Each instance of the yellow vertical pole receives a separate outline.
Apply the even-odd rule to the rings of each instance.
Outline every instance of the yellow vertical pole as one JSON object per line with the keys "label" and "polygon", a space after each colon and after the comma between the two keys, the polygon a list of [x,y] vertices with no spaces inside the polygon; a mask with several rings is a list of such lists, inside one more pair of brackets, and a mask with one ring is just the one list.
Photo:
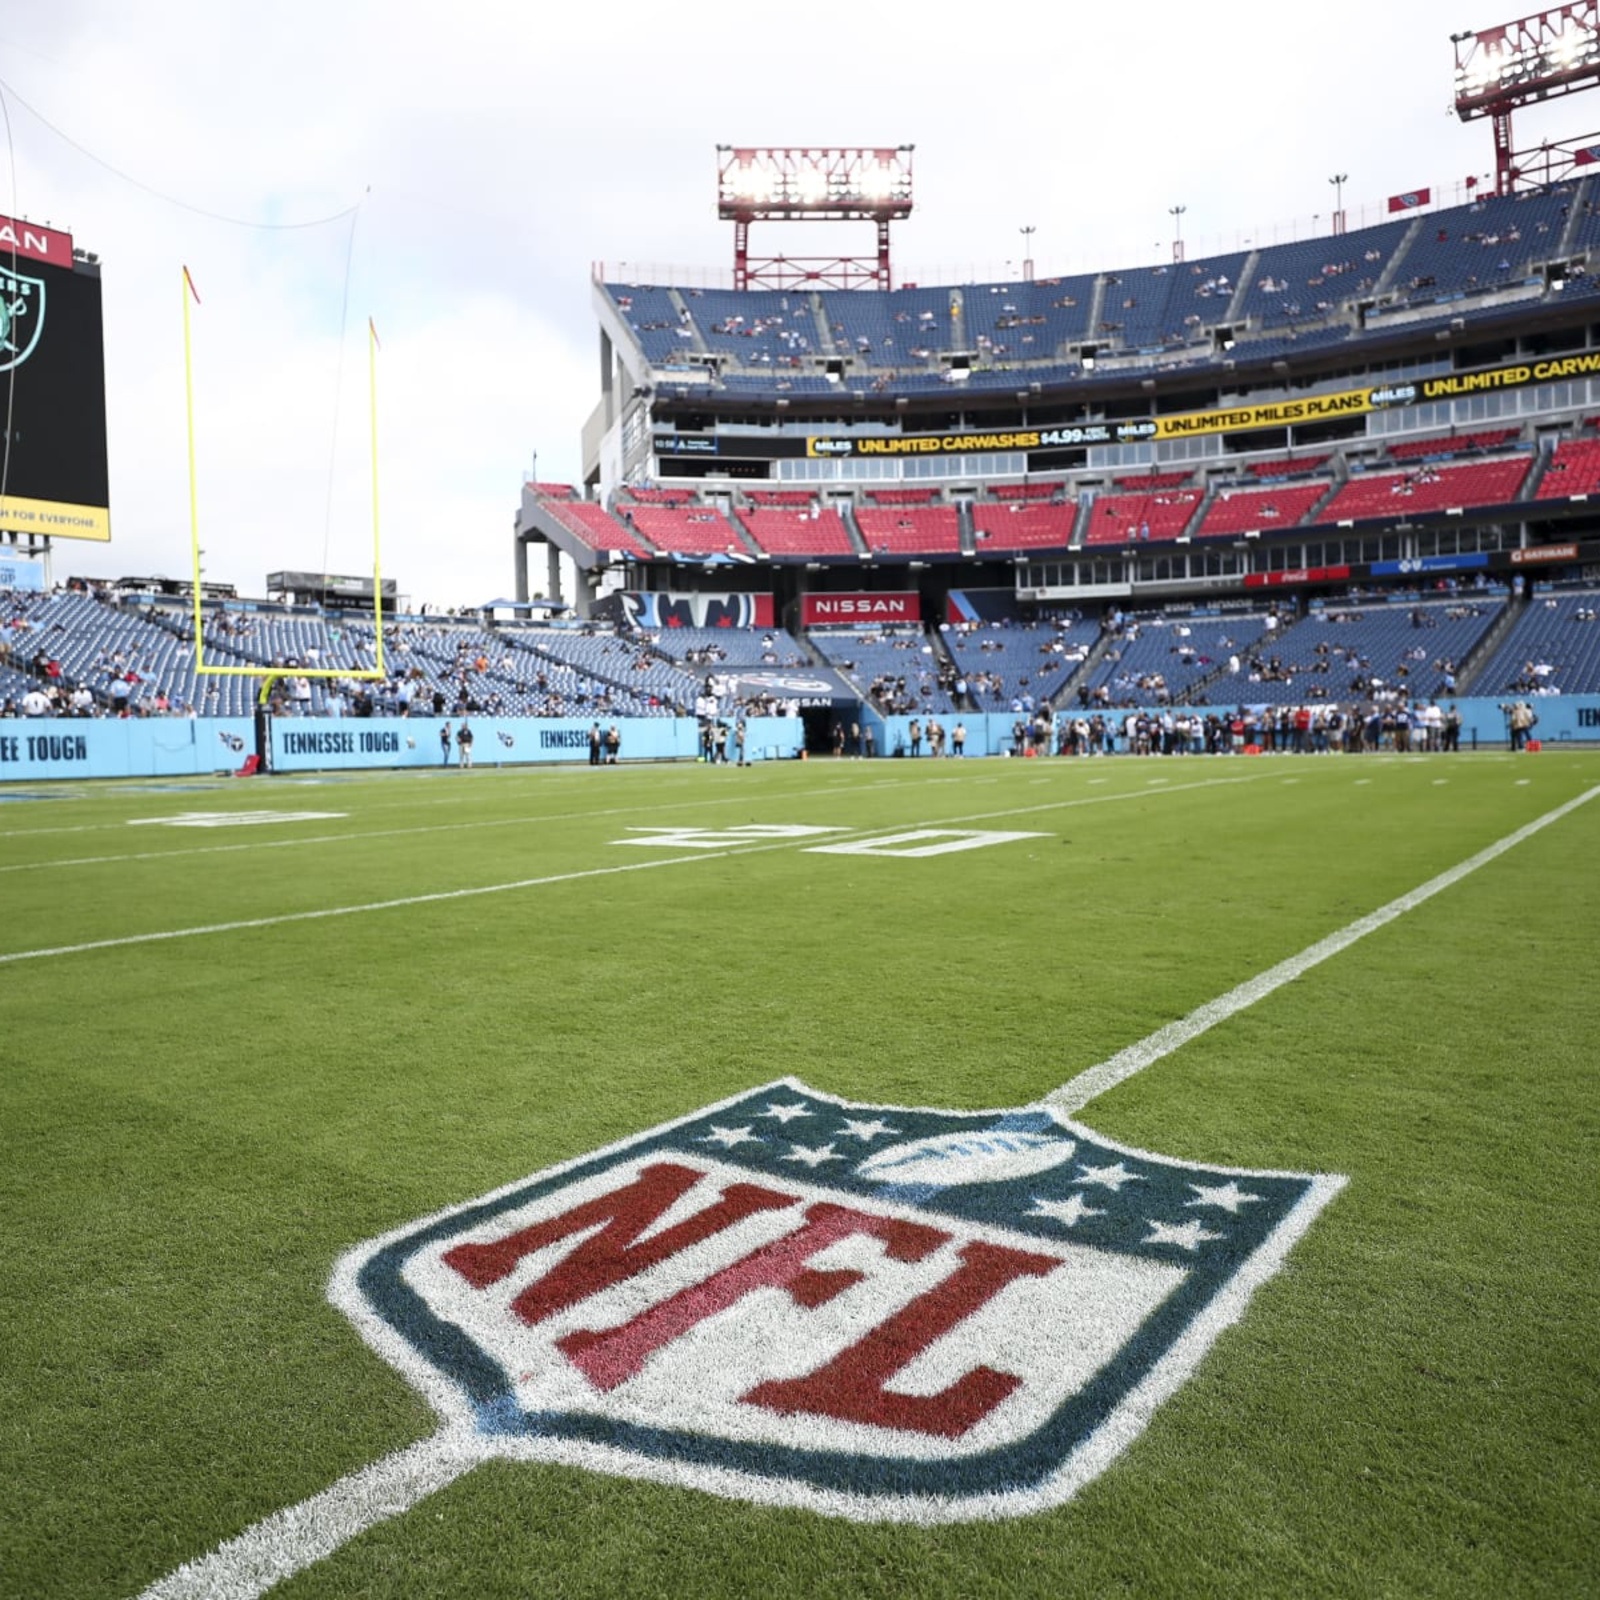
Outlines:
{"label": "yellow vertical pole", "polygon": [[376,355],[378,344],[375,326],[369,317],[369,397],[371,442],[374,560],[374,610],[376,630],[375,651],[376,669],[380,676],[384,673],[383,617],[382,612],[378,456],[376,388]]}
{"label": "yellow vertical pole", "polygon": [[197,485],[192,370],[190,296],[198,298],[186,266],[182,270],[182,283],[189,492],[192,556],[192,603],[197,671],[203,670],[203,624],[201,600],[201,573],[197,502]]}

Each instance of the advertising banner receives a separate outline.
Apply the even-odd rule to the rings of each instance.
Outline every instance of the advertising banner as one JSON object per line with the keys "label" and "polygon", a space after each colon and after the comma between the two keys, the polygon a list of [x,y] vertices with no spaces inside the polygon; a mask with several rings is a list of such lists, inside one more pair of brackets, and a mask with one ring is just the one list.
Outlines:
{"label": "advertising banner", "polygon": [[913,591],[900,592],[865,592],[809,594],[802,597],[802,627],[899,623],[915,624],[921,621],[919,595]]}

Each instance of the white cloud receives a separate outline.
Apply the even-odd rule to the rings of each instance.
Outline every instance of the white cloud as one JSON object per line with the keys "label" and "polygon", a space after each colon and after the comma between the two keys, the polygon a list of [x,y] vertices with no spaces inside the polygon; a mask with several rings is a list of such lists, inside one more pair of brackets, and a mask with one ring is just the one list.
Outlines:
{"label": "white cloud", "polygon": [[[185,570],[188,550],[177,268],[187,260],[207,297],[198,326],[207,568],[252,592],[273,565],[319,564],[334,454],[334,525],[342,542],[366,527],[364,323],[373,314],[385,342],[381,373],[385,563],[413,597],[467,603],[508,588],[517,483],[536,448],[542,477],[577,477],[580,429],[599,391],[588,277],[593,261],[674,264],[725,274],[732,242],[713,205],[718,142],[915,142],[919,209],[895,234],[900,275],[924,282],[1017,272],[1028,224],[1040,275],[1153,261],[1168,251],[1175,203],[1191,255],[1284,237],[1285,222],[1326,229],[1336,170],[1352,213],[1423,183],[1445,190],[1491,165],[1488,129],[1449,117],[1455,0],[1348,0],[1335,11],[1250,0],[947,13],[871,7],[828,19],[713,0],[684,15],[623,0],[600,12],[459,0],[448,8],[291,0],[272,8],[61,0],[6,20],[6,82],[70,137],[135,180],[206,210],[282,224],[364,202],[355,238],[338,445],[331,421],[347,225],[268,233],[222,225],[157,199],[78,153],[12,101],[17,211],[71,225],[81,245],[104,257],[114,541],[110,549],[61,545],[57,571]],[[1518,118],[1529,139],[1579,125],[1559,104]],[[802,240],[757,228],[756,247],[809,254]],[[0,209],[9,209],[10,170],[0,168]]]}

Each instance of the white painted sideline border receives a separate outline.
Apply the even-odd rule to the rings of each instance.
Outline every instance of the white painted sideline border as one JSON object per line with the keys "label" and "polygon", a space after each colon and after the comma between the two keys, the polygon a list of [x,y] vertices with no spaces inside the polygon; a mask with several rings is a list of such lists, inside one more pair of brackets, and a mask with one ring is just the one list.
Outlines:
{"label": "white painted sideline border", "polygon": [[1600,795],[1599,785],[1547,813],[1430,880],[1292,956],[1076,1077],[1038,1102],[1069,1113],[1261,999],[1448,888],[1532,836]]}
{"label": "white painted sideline border", "polygon": [[[459,1428],[446,1428],[345,1477],[317,1495],[263,1519],[207,1555],[184,1565],[143,1591],[137,1600],[256,1600],[276,1584],[330,1554],[371,1526],[399,1515],[485,1460],[508,1451],[485,1451],[481,1440]],[[1464,861],[1072,1079],[1037,1103],[1070,1113],[1301,975],[1446,889],[1600,795],[1598,785],[1518,829]],[[1141,1415],[1131,1429],[1092,1440],[1096,1461],[1083,1477],[1095,1476],[1131,1442],[1155,1408],[1181,1385],[1194,1361],[1186,1346],[1208,1348],[1223,1327],[1239,1319],[1253,1290],[1277,1271],[1294,1243],[1346,1183],[1341,1177],[1324,1176],[1273,1236],[1270,1250],[1253,1262],[1248,1282],[1231,1286],[1199,1320],[1215,1325],[1192,1328],[1140,1386]],[[764,1498],[742,1482],[729,1482],[726,1492],[738,1498]]]}

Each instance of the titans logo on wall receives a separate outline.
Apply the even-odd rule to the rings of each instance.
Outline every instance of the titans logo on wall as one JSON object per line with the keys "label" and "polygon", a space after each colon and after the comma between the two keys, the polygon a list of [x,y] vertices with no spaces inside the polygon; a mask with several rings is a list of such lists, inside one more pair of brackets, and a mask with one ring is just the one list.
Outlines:
{"label": "titans logo on wall", "polygon": [[1109,1465],[1182,1382],[1343,1183],[1342,1178],[1197,1166],[1120,1146],[1047,1108],[968,1112],[855,1105],[783,1079],[546,1171],[355,1248],[337,1264],[329,1293],[360,1329],[485,1455],[564,1463],[865,1520],[948,1521],[1021,1515],[1062,1502]]}

